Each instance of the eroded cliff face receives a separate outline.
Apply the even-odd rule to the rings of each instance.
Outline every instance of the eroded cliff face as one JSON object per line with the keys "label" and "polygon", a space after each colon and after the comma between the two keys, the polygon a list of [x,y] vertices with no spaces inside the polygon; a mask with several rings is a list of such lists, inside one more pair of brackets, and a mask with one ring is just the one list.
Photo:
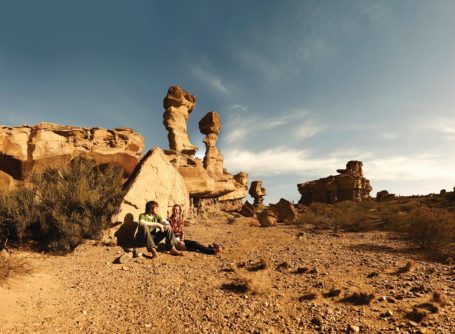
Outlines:
{"label": "eroded cliff face", "polygon": [[98,164],[111,163],[122,166],[126,176],[130,175],[140,160],[144,146],[144,140],[142,136],[133,130],[128,128],[105,129],[101,128],[87,128],[59,125],[51,123],[42,123],[32,126],[22,126],[16,127],[0,126],[0,170],[17,180],[27,181],[33,173],[42,171],[50,167],[64,167],[74,158],[81,155],[95,160]]}
{"label": "eroded cliff face", "polygon": [[362,169],[363,163],[360,161],[349,161],[347,164],[345,169],[338,169],[337,171],[339,175],[327,177],[312,181],[310,181],[297,185],[299,192],[302,196],[299,203],[308,205],[313,202],[333,203],[345,200],[361,201],[369,197],[372,188],[369,180],[364,177]]}

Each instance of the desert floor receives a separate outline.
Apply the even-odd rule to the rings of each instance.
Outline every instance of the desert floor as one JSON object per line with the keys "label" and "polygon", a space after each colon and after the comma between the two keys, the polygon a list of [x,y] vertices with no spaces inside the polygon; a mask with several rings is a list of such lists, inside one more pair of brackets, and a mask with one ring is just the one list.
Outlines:
{"label": "desert floor", "polygon": [[[334,235],[332,231],[313,232],[293,226],[259,228],[240,222],[232,224],[220,221],[207,224],[194,224],[186,228],[187,238],[206,243],[217,241],[224,244],[225,250],[220,256],[213,256],[196,253],[187,253],[182,257],[174,257],[164,252],[156,259],[138,258],[123,264],[116,263],[117,258],[125,252],[119,247],[108,247],[88,242],[77,248],[74,253],[64,257],[32,253],[12,253],[15,257],[26,256],[34,268],[32,275],[17,277],[0,288],[0,333],[234,333],[341,333],[346,331],[372,333],[455,333],[455,267],[430,260],[408,243],[386,232],[344,233]],[[369,305],[354,305],[355,300],[342,300],[355,292],[374,295]],[[442,302],[433,302],[433,294],[436,290],[447,298]],[[410,270],[401,270],[409,260],[415,261]]]}

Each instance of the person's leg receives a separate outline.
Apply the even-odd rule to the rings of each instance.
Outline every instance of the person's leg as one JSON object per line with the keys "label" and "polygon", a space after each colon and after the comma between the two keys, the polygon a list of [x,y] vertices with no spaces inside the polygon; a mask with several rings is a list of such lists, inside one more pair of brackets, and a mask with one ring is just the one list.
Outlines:
{"label": "person's leg", "polygon": [[173,255],[183,255],[182,251],[177,250],[176,247],[177,241],[173,232],[172,229],[169,228],[164,231],[159,231],[155,233],[154,238],[155,243],[158,244],[161,240],[165,239],[166,243],[170,248],[170,254]]}
{"label": "person's leg", "polygon": [[196,241],[190,240],[185,240],[185,245],[188,251],[199,252],[206,254],[212,255],[216,254],[215,248],[205,246]]}
{"label": "person's leg", "polygon": [[153,257],[156,257],[157,256],[156,245],[153,234],[152,234],[151,230],[152,228],[148,226],[143,226],[142,228],[144,232],[143,233],[144,236],[146,240],[147,250],[151,253]]}

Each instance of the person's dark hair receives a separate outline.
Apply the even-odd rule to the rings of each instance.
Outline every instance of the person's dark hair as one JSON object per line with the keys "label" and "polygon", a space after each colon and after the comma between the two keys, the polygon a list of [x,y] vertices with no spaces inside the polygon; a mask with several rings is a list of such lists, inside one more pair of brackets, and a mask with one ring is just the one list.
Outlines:
{"label": "person's dark hair", "polygon": [[145,213],[149,213],[152,209],[153,208],[154,208],[159,206],[157,202],[155,201],[150,201],[146,203],[145,209]]}

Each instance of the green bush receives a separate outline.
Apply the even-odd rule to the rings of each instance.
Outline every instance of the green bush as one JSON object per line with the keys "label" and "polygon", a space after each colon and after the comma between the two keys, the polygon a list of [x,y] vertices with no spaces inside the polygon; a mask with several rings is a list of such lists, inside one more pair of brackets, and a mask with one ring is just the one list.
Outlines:
{"label": "green bush", "polygon": [[96,239],[100,237],[103,230],[109,226],[110,218],[117,212],[120,202],[123,197],[122,188],[122,168],[114,166],[97,166],[94,161],[83,158],[75,158],[65,170],[49,169],[41,174],[37,174],[33,177],[30,188],[19,188],[16,192],[27,198],[27,204],[22,211],[16,208],[20,204],[15,197],[19,196],[13,192],[3,195],[4,199],[0,204],[0,238],[6,230],[10,239],[21,241],[27,227],[33,227],[33,235],[29,238],[42,242],[48,251],[63,254],[70,252],[85,238]]}

